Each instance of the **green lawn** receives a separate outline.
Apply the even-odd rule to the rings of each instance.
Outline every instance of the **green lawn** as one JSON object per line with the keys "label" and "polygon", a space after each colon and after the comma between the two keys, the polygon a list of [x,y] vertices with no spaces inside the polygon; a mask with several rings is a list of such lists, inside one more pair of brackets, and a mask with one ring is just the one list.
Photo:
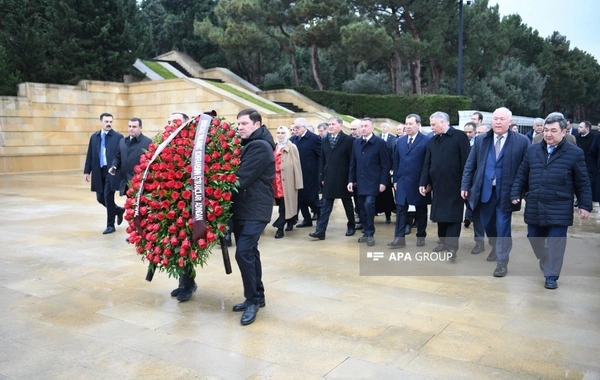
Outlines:
{"label": "green lawn", "polygon": [[176,79],[177,77],[172,73],[157,62],[149,61],[142,61],[145,65],[156,73],[164,79]]}
{"label": "green lawn", "polygon": [[262,101],[256,98],[251,96],[246,93],[235,88],[225,83],[214,82],[210,81],[211,82],[207,82],[224,90],[242,98],[259,106],[265,108],[278,114],[285,114],[289,113],[281,109],[272,105],[272,104]]}

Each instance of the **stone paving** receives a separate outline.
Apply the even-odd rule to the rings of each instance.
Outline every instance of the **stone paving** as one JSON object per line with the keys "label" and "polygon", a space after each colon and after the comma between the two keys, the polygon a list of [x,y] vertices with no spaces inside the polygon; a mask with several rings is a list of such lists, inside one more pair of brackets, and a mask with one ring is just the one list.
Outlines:
{"label": "stone paving", "polygon": [[[358,236],[346,238],[343,207],[337,201],[325,242],[308,238],[309,229],[294,229],[282,239],[273,239],[275,230],[269,225],[260,241],[267,306],[261,309],[253,325],[240,326],[240,314],[231,312],[232,305],[243,300],[241,279],[232,254],[233,274],[225,275],[219,251],[198,274],[198,290],[189,302],[179,303],[168,294],[178,282],[158,273],[152,282],[145,282],[146,267],[127,243],[124,224],[112,235],[103,235],[105,213],[80,173],[0,175],[0,264],[0,379],[462,379],[600,379],[600,217],[596,210],[588,221],[576,220],[570,232],[565,268],[585,268],[586,276],[561,276],[558,290],[544,290],[542,273],[529,276],[511,275],[500,279],[491,276],[495,263],[489,263],[489,276],[360,276]],[[392,241],[393,227],[378,216],[376,222],[378,242]],[[513,216],[515,238],[526,236],[521,212]],[[522,265],[538,265],[529,249],[521,247],[523,258]],[[463,244],[457,262],[470,257],[471,244]],[[435,224],[428,227],[427,246],[435,246]],[[408,245],[415,245],[414,233],[407,238]],[[465,237],[473,236],[471,228],[462,230]]]}

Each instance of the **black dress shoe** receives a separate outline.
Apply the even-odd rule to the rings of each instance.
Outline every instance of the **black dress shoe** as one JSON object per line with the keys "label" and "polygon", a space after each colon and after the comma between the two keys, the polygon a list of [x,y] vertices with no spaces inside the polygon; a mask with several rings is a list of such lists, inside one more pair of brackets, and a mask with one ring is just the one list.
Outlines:
{"label": "black dress shoe", "polygon": [[353,228],[348,228],[345,234],[345,236],[353,236],[355,234],[356,230]]}
{"label": "black dress shoe", "polygon": [[436,252],[441,252],[445,251],[445,246],[442,244],[440,243],[431,251]]}
{"label": "black dress shoe", "polygon": [[405,230],[405,235],[409,235],[411,233],[412,227],[410,225],[406,225]]}
{"label": "black dress shoe", "polygon": [[367,242],[368,238],[366,235],[361,236],[363,237],[358,238],[358,242],[361,243]]}
{"label": "black dress shoe", "polygon": [[476,244],[474,248],[472,249],[471,254],[477,254],[481,253],[485,251],[485,247],[483,242],[476,242]]}
{"label": "black dress shoe", "polygon": [[[250,303],[249,303],[246,301],[242,302],[233,306],[232,311],[236,312],[240,312],[245,311]],[[266,305],[264,298],[262,301],[260,301],[258,306],[261,308],[265,307]]]}
{"label": "black dress shoe", "polygon": [[373,236],[369,236],[367,239],[367,245],[370,246],[374,246],[375,244],[375,240]]}
{"label": "black dress shoe", "polygon": [[303,220],[302,222],[296,225],[296,228],[312,227],[312,221]]}
{"label": "black dress shoe", "polygon": [[467,228],[471,225],[471,220],[469,219],[464,219],[464,227]]}
{"label": "black dress shoe", "polygon": [[557,289],[558,287],[557,281],[556,280],[546,279],[544,287],[547,289]]}
{"label": "black dress shoe", "polygon": [[391,224],[391,218],[386,218],[385,223],[387,224]]}
{"label": "black dress shoe", "polygon": [[116,231],[115,227],[110,226],[106,228],[103,232],[103,234],[107,234],[114,233]]}
{"label": "black dress shoe", "polygon": [[358,230],[363,230],[363,227],[361,223],[357,223],[359,224],[356,224],[355,229]]}
{"label": "black dress shoe", "polygon": [[425,246],[425,238],[423,237],[418,237],[417,240],[416,246],[419,247]]}
{"label": "black dress shoe", "polygon": [[496,253],[495,248],[492,248],[492,250],[486,259],[486,261],[491,262],[495,262],[497,260],[497,256]]}
{"label": "black dress shoe", "polygon": [[315,231],[316,232],[313,232],[309,233],[309,236],[313,238],[316,238],[320,240],[325,240],[325,233],[319,233]]}
{"label": "black dress shoe", "polygon": [[448,250],[448,259],[453,260],[455,260],[457,257],[457,251],[453,249],[449,249],[451,250]]}
{"label": "black dress shoe", "polygon": [[192,295],[197,289],[197,284],[193,283],[195,284],[190,288],[178,288],[172,291],[171,294],[172,296],[176,296],[178,301],[183,302],[184,302],[190,299]]}
{"label": "black dress shoe", "polygon": [[405,239],[403,238],[396,238],[391,242],[387,244],[387,245],[394,248],[401,248],[406,246]]}
{"label": "black dress shoe", "polygon": [[125,210],[124,208],[120,208],[118,212],[117,213],[117,225],[121,225],[123,221],[123,217]]}
{"label": "black dress shoe", "polygon": [[295,226],[291,223],[287,223],[287,225],[285,229],[285,231],[292,231],[294,227]]}
{"label": "black dress shoe", "polygon": [[247,325],[252,323],[255,319],[259,309],[259,305],[253,304],[248,304],[246,309],[244,311],[241,318],[241,325]]}
{"label": "black dress shoe", "polygon": [[278,229],[276,232],[275,236],[274,237],[275,239],[279,239],[284,237],[284,231],[282,229]]}
{"label": "black dress shoe", "polygon": [[507,272],[507,267],[506,265],[498,264],[496,268],[493,273],[493,276],[496,277],[503,277],[507,275],[508,271]]}

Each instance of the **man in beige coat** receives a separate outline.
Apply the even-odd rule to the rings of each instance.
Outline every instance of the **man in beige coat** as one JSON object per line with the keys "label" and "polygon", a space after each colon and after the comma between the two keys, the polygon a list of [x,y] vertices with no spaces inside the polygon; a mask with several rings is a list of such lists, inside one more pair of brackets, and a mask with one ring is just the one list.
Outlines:
{"label": "man in beige coat", "polygon": [[294,225],[297,221],[298,199],[298,190],[303,188],[303,180],[300,159],[297,147],[289,140],[290,133],[288,127],[280,126],[276,132],[276,138],[277,144],[274,153],[275,157],[276,169],[274,184],[274,191],[276,203],[279,207],[279,218],[272,224],[277,230],[274,238],[280,238],[284,237],[284,228],[287,222],[286,231],[291,231]]}

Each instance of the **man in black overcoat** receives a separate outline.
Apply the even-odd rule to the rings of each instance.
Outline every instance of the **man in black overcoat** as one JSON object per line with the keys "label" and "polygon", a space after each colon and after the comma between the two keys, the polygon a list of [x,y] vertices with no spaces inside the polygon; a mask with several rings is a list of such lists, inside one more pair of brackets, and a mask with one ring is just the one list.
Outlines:
{"label": "man in black overcoat", "polygon": [[319,192],[320,188],[319,181],[319,163],[321,155],[321,141],[319,137],[307,129],[308,123],[304,118],[299,118],[294,121],[293,128],[296,132],[296,136],[289,140],[297,146],[300,158],[303,178],[303,189],[298,190],[298,208],[303,217],[303,221],[295,226],[299,228],[312,226],[312,220],[309,207],[318,210],[319,208]]}
{"label": "man in black overcoat", "polygon": [[465,133],[450,126],[448,113],[436,112],[430,116],[430,125],[434,135],[430,140],[427,147],[419,188],[421,195],[425,196],[429,191],[433,191],[430,220],[437,222],[440,243],[433,251],[448,251],[450,254],[449,258],[454,259],[458,249],[461,226],[463,220],[464,202],[461,196],[461,182],[463,170],[470,150],[469,140]]}
{"label": "man in black overcoat", "polygon": [[354,212],[352,200],[352,194],[348,191],[346,186],[352,152],[352,147],[354,140],[351,136],[344,134],[342,130],[343,121],[340,117],[334,116],[329,119],[328,128],[328,133],[323,137],[321,147],[322,151],[320,163],[320,172],[323,196],[320,214],[317,224],[316,231],[309,234],[310,236],[324,241],[329,219],[335,199],[341,199],[347,218],[347,227],[346,236],[351,236],[355,234],[355,225]]}
{"label": "man in black overcoat", "polygon": [[[392,188],[391,175],[390,180],[386,185],[386,190],[377,197],[376,204],[376,213],[384,213],[386,218],[386,223],[391,223],[391,214],[395,207],[394,195]],[[397,136],[389,132],[391,126],[387,123],[381,123],[381,138],[386,143],[386,147],[388,151],[390,162],[390,169],[396,144]]]}
{"label": "man in black overcoat", "polygon": [[91,191],[96,191],[97,201],[106,208],[107,216],[106,228],[102,234],[109,234],[115,232],[115,218],[117,218],[117,224],[121,225],[123,218],[124,208],[115,205],[114,196],[114,192],[119,189],[119,177],[108,175],[109,166],[113,161],[119,146],[119,141],[123,138],[122,134],[112,130],[113,116],[107,112],[100,115],[101,126],[101,130],[91,134],[84,167],[84,177],[86,182],[90,182],[91,175]]}
{"label": "man in black overcoat", "polygon": [[140,163],[140,157],[147,149],[152,140],[148,137],[144,136],[142,132],[142,120],[138,118],[131,118],[128,123],[128,130],[129,136],[121,139],[119,143],[119,147],[113,160],[109,174],[114,175],[120,170],[121,178],[119,189],[121,197],[127,194],[128,184],[131,180],[134,174],[134,167]]}

